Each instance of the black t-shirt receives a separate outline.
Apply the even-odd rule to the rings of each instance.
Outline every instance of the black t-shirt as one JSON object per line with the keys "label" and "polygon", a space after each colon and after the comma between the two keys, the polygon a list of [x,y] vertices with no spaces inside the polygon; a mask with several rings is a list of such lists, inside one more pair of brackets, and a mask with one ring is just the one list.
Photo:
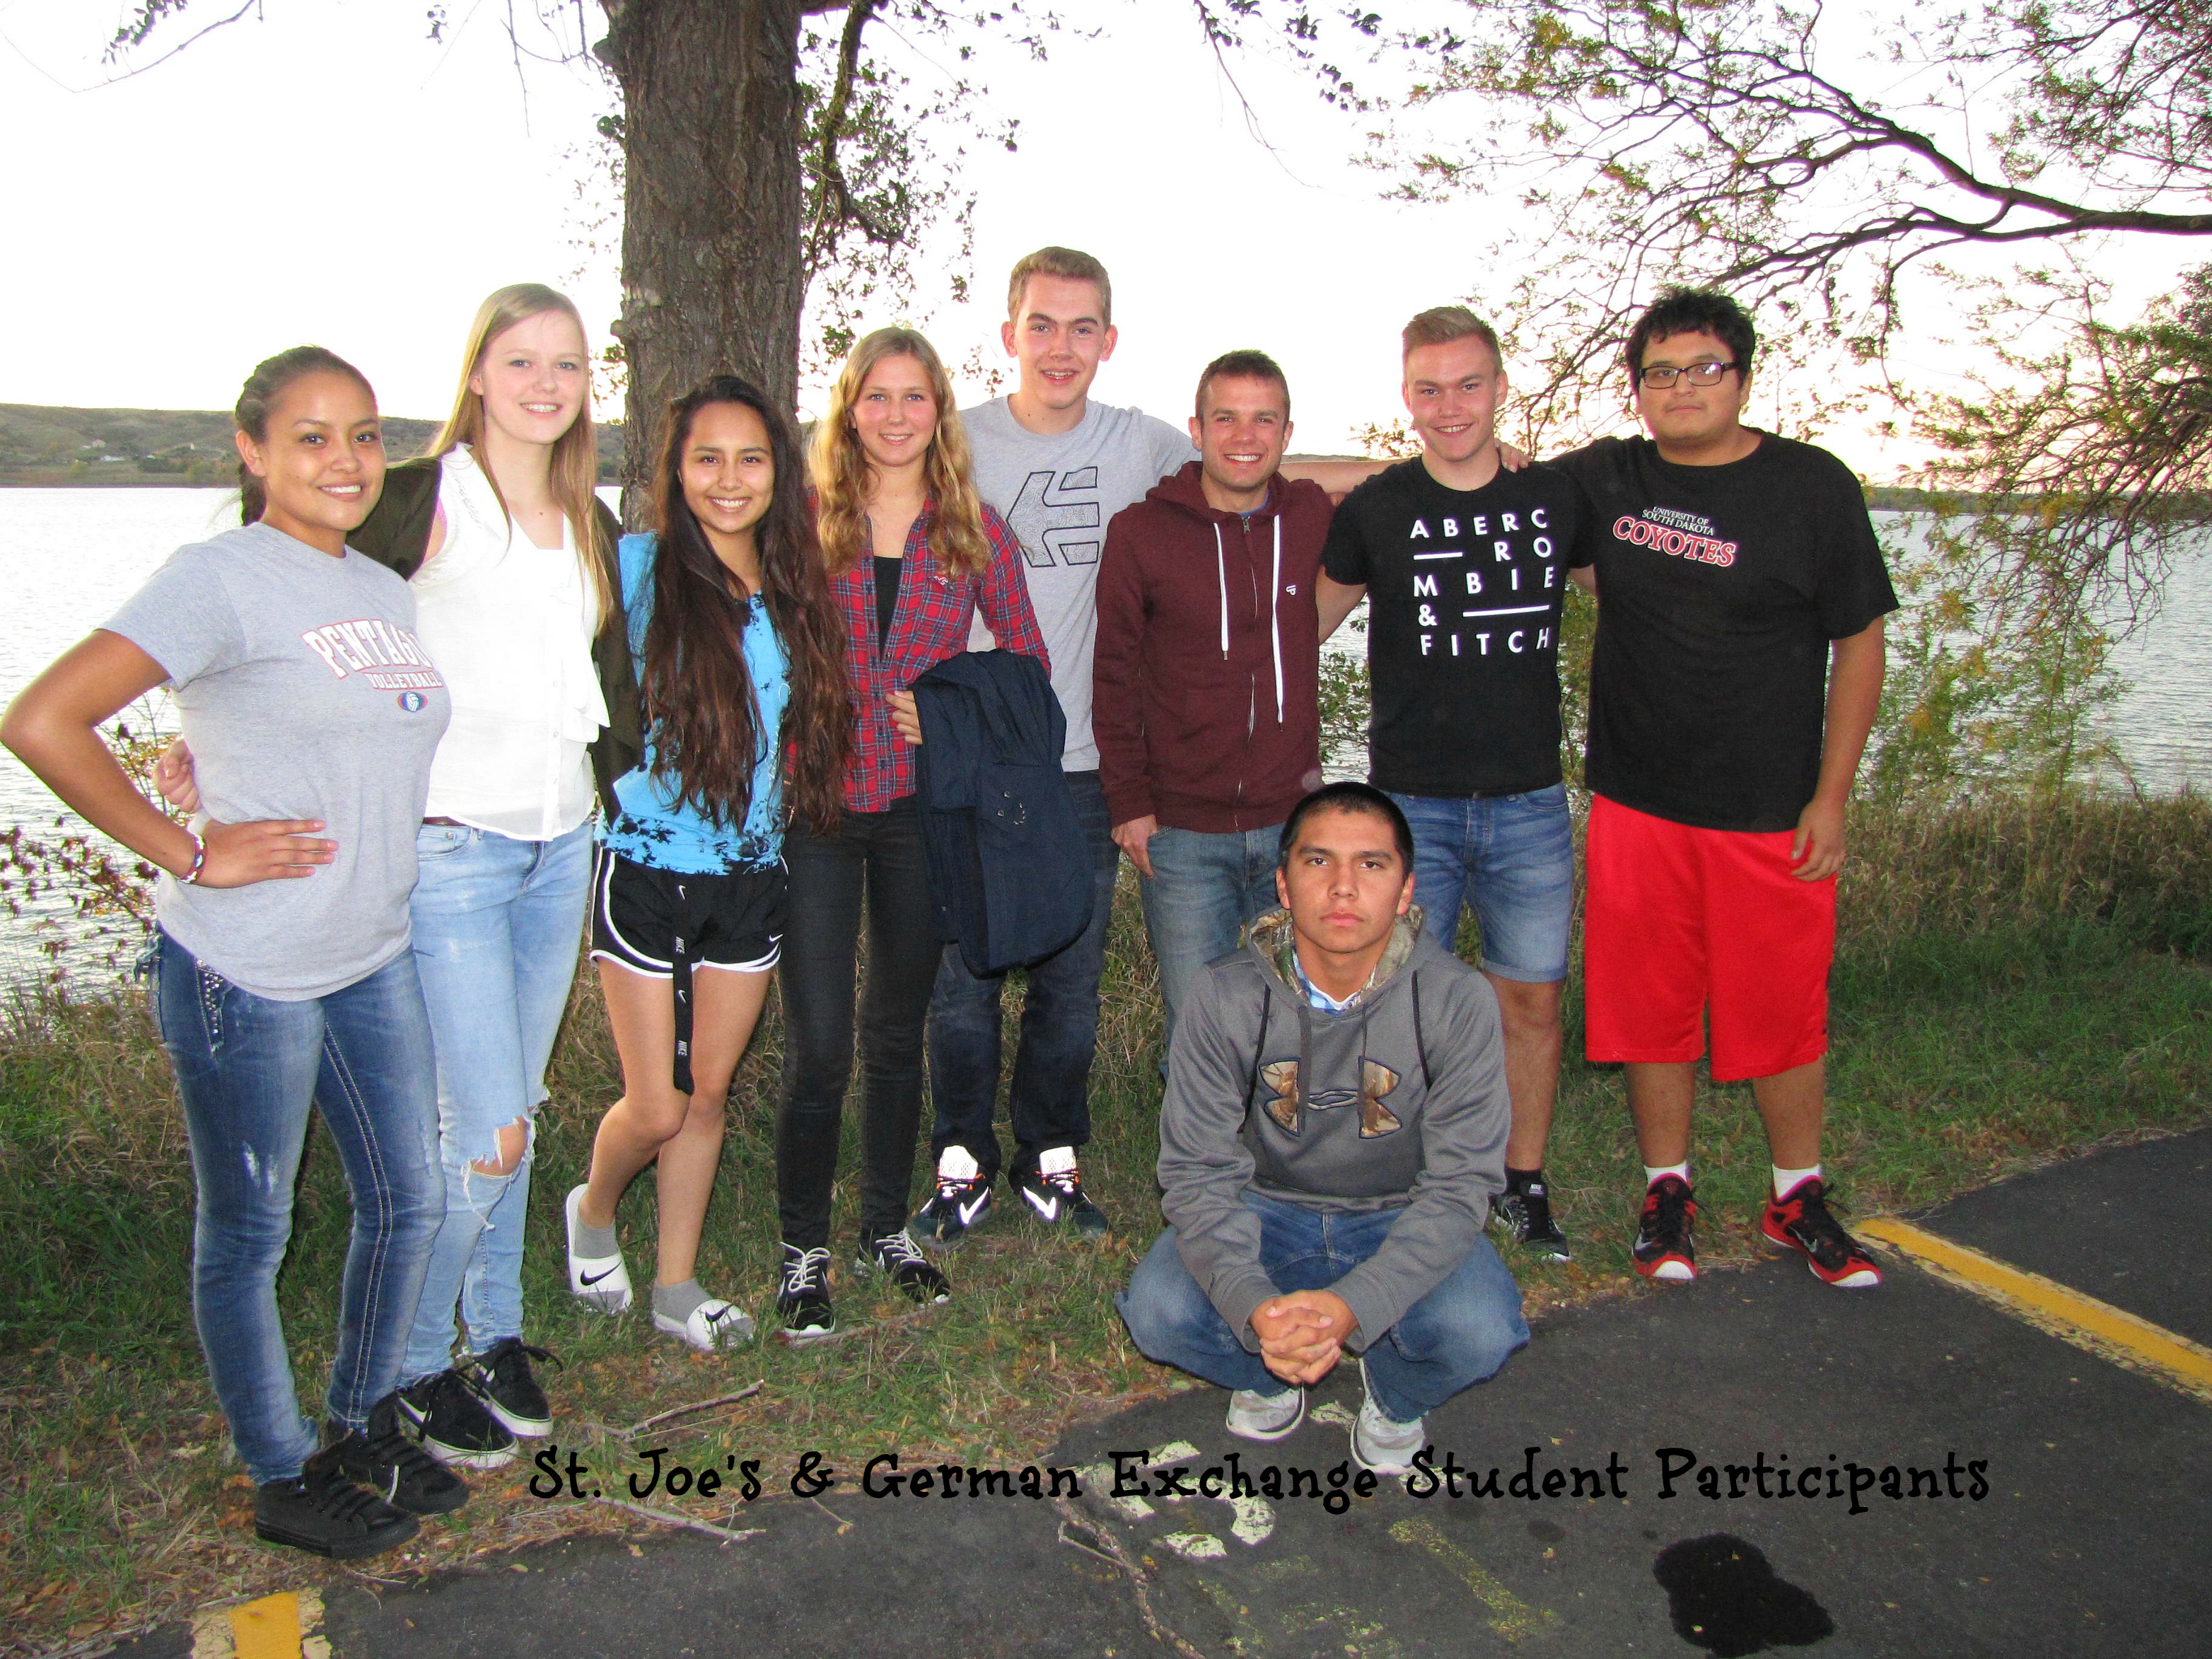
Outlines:
{"label": "black t-shirt", "polygon": [[1370,741],[1371,779],[1378,787],[1409,794],[1446,797],[1522,793],[1559,782],[1561,733],[1557,662],[1560,610],[1579,509],[1572,482],[1544,465],[1505,472],[1477,491],[1453,490],[1434,481],[1419,458],[1396,465],[1360,483],[1337,508],[1323,551],[1323,567],[1334,580],[1369,588],[1369,656],[1373,696]]}
{"label": "black t-shirt", "polygon": [[888,636],[894,617],[903,567],[903,557],[874,556],[873,573],[879,650],[888,650]]}
{"label": "black t-shirt", "polygon": [[1723,465],[1679,465],[1662,461],[1650,439],[1605,439],[1556,461],[1586,492],[1575,562],[1595,564],[1599,601],[1586,780],[1593,791],[1641,811],[1692,826],[1747,832],[1792,830],[1817,787],[1824,730],[1830,641],[1858,634],[1898,605],[1856,479],[1838,459],[1818,447],[1763,434],[1753,455]]}

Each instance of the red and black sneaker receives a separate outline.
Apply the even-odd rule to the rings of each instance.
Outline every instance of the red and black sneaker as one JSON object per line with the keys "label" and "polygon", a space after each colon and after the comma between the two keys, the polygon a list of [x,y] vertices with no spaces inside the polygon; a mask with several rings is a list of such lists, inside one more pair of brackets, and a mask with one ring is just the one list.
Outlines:
{"label": "red and black sneaker", "polygon": [[1690,1185],[1677,1176],[1664,1176],[1648,1188],[1632,1255],[1638,1270],[1645,1276],[1663,1281],[1685,1282],[1696,1278],[1692,1229],[1698,1209]]}
{"label": "red and black sneaker", "polygon": [[1781,1200],[1770,1197],[1761,1216],[1760,1231],[1771,1245],[1797,1251],[1807,1258],[1810,1270],[1825,1282],[1841,1288],[1869,1288],[1880,1285],[1883,1276],[1863,1247],[1836,1222],[1827,1207],[1828,1190],[1819,1176],[1808,1176]]}

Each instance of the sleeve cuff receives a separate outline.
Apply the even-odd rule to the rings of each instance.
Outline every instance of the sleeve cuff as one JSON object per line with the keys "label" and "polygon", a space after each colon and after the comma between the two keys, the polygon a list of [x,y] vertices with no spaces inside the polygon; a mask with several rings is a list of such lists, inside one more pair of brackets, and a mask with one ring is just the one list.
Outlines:
{"label": "sleeve cuff", "polygon": [[1250,1324],[1252,1312],[1261,1304],[1278,1294],[1277,1288],[1265,1274],[1255,1271],[1240,1277],[1215,1292],[1212,1298],[1216,1309],[1243,1346],[1249,1352],[1259,1352],[1260,1342]]}

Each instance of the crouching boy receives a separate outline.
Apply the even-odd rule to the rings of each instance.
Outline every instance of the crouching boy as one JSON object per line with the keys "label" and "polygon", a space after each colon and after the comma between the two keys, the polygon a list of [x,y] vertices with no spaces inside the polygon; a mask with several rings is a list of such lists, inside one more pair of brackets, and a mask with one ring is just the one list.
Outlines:
{"label": "crouching boy", "polygon": [[1492,1373],[1528,1339],[1517,1286],[1482,1235],[1491,1199],[1500,1191],[1510,1115],[1497,1000],[1484,978],[1425,933],[1413,907],[1412,836],[1396,804],[1366,784],[1337,783],[1306,796],[1283,829],[1276,885],[1285,908],[1255,922],[1245,947],[1206,966],[1194,981],[1171,1045],[1158,1169],[1168,1226],[1117,1303],[1140,1351],[1230,1389],[1229,1431],[1261,1442],[1283,1439],[1304,1420],[1306,1390],[1349,1352],[1358,1355],[1366,1397],[1351,1436],[1354,1460],[1380,1474],[1404,1474],[1425,1443],[1425,1413]]}

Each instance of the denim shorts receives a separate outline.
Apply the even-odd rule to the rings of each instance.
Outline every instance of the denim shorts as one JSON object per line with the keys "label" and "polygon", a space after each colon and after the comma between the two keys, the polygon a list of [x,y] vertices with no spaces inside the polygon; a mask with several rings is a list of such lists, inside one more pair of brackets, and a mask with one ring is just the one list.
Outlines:
{"label": "denim shorts", "polygon": [[1390,793],[1407,817],[1414,839],[1415,902],[1423,908],[1426,924],[1449,948],[1455,944],[1462,902],[1474,908],[1480,928],[1480,968],[1503,979],[1531,983],[1553,983],[1565,979],[1573,901],[1573,840],[1565,785],[1526,793],[1493,797],[1440,798]]}

